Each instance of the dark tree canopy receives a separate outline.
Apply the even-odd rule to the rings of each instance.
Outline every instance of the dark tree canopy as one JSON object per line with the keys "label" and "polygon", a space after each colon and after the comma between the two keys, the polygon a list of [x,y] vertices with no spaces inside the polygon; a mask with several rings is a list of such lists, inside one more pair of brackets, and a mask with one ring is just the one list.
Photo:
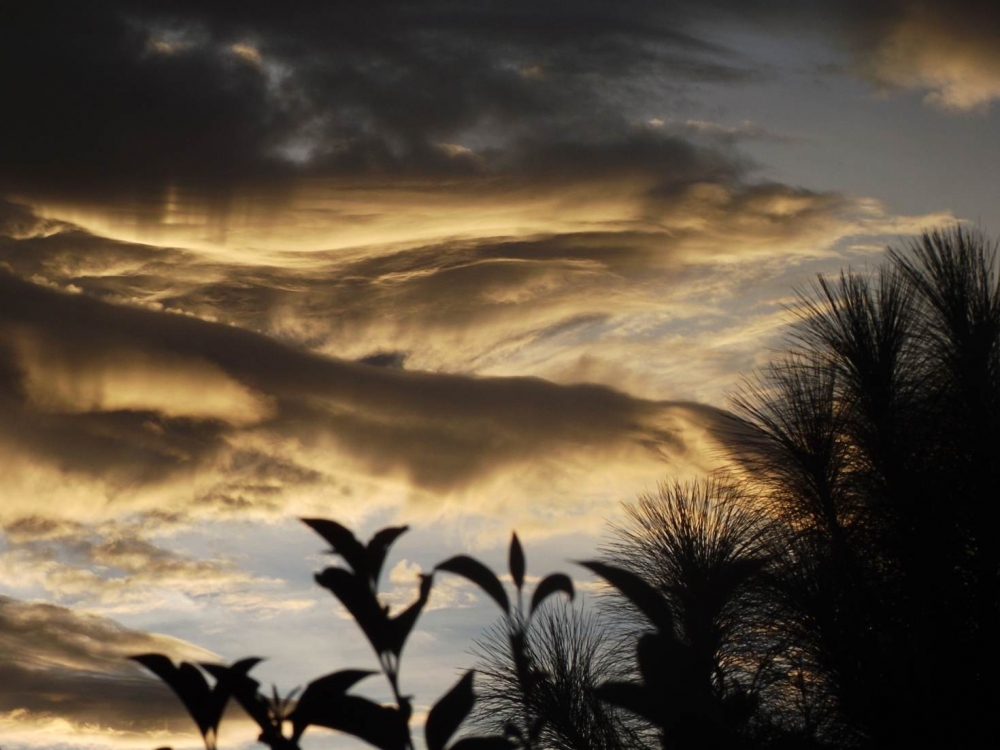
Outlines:
{"label": "dark tree canopy", "polygon": [[[631,682],[580,686],[637,715],[658,733],[664,747],[898,747],[920,744],[971,745],[990,732],[997,660],[999,556],[997,506],[1000,496],[1000,298],[997,246],[976,230],[959,227],[929,233],[888,254],[884,266],[864,274],[847,270],[834,279],[821,277],[799,297],[786,351],[745,382],[733,398],[733,417],[718,436],[733,462],[728,475],[689,485],[669,484],[627,506],[604,552],[605,562],[632,573],[651,588],[645,593],[607,577],[617,590],[604,608],[618,648],[631,664]],[[670,622],[650,628],[649,590],[664,601]],[[579,638],[575,629],[566,625],[546,637]]]}

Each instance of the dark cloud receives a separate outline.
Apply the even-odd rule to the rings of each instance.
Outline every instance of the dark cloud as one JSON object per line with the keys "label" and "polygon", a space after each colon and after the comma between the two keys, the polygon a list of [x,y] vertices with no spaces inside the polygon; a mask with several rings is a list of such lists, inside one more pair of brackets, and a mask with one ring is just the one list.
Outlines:
{"label": "dark cloud", "polygon": [[[73,200],[105,195],[163,208],[171,189],[181,186],[222,210],[236,188],[280,193],[303,176],[374,175],[433,179],[475,173],[491,162],[458,157],[441,146],[459,144],[502,161],[532,154],[528,136],[559,149],[560,139],[591,145],[616,139],[642,103],[699,82],[742,82],[762,71],[705,38],[713,22],[754,22],[774,33],[815,33],[843,43],[854,54],[856,70],[882,85],[924,88],[936,103],[955,108],[979,106],[997,97],[998,61],[987,43],[1000,30],[1000,15],[989,3],[900,2],[813,2],[796,6],[774,1],[693,3],[618,2],[410,2],[386,0],[361,4],[298,2],[294,11],[272,3],[103,0],[69,5],[44,0],[12,6],[0,34],[0,78],[6,116],[0,124],[0,191]],[[934,66],[950,54],[955,66]]]}
{"label": "dark cloud", "polygon": [[167,727],[176,732],[191,732],[191,724],[181,704],[165,685],[145,674],[139,666],[126,658],[130,655],[154,651],[168,654],[175,658],[212,660],[212,655],[175,639],[128,629],[108,618],[76,613],[66,608],[49,604],[24,602],[0,595],[0,712],[19,712],[24,731],[30,730],[34,723],[57,717],[77,725],[138,734]]}
{"label": "dark cloud", "polygon": [[0,34],[0,54],[5,110],[17,114],[0,124],[0,163],[4,163],[4,187],[10,191],[79,194],[83,184],[106,193],[143,187],[154,192],[177,183],[211,194],[232,183],[271,183],[302,174],[388,173],[437,174],[467,171],[473,163],[449,157],[438,144],[464,138],[495,144],[542,130],[599,130],[623,122],[618,103],[626,91],[676,86],[690,80],[731,81],[750,75],[730,55],[678,28],[675,14],[656,3],[373,2],[360,5],[305,1],[290,9],[265,3],[103,1],[84,6],[45,2],[17,4]]}

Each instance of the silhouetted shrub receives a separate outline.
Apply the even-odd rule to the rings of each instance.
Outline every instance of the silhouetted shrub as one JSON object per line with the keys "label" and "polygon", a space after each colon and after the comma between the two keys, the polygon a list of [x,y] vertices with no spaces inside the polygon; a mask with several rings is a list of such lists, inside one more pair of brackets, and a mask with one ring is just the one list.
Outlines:
{"label": "silhouetted shrub", "polygon": [[[162,654],[145,654],[131,657],[162,679],[178,695],[200,731],[207,750],[215,750],[219,724],[230,698],[236,701],[260,728],[259,741],[276,750],[294,750],[309,726],[324,727],[350,734],[382,750],[412,750],[410,723],[413,703],[399,691],[399,670],[404,646],[428,599],[436,572],[463,575],[489,595],[501,609],[519,686],[528,696],[550,688],[551,676],[536,667],[527,649],[527,631],[535,613],[551,595],[561,592],[573,598],[572,582],[565,574],[550,574],[536,585],[527,611],[523,605],[525,558],[517,536],[513,535],[508,564],[518,594],[513,609],[502,583],[488,567],[466,555],[455,556],[437,565],[431,575],[422,575],[417,599],[395,617],[378,599],[379,579],[389,547],[408,527],[390,527],[377,532],[367,544],[362,544],[349,529],[331,519],[302,519],[331,545],[331,552],[342,558],[347,567],[331,566],[316,575],[316,583],[330,591],[349,612],[370,643],[392,691],[395,706],[387,706],[348,691],[374,672],[355,669],[340,670],[312,680],[303,690],[281,697],[275,689],[269,697],[248,673],[262,660],[254,657],[241,660],[232,665],[182,663],[176,666]],[[523,725],[510,724],[503,734],[472,736],[450,741],[475,704],[471,669],[431,708],[423,729],[427,750],[504,750],[514,747],[533,749],[547,721],[544,715],[526,715]],[[215,680],[211,686],[205,674]]]}

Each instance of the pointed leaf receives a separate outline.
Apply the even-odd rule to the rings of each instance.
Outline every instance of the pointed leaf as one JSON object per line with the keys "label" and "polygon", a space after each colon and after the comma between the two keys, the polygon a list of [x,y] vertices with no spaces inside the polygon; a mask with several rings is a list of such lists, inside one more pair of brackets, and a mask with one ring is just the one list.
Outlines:
{"label": "pointed leaf", "polygon": [[[216,664],[201,664],[203,668],[217,680],[214,692],[218,692],[226,697],[232,696],[248,715],[256,721],[264,733],[273,728],[265,700],[258,694],[259,682],[248,675],[249,671],[260,662],[260,658],[253,657],[238,661],[230,667]],[[225,702],[223,702],[220,713],[225,709]]]}
{"label": "pointed leaf", "polygon": [[368,543],[366,551],[367,563],[370,579],[374,590],[377,591],[382,568],[389,549],[396,539],[408,530],[409,526],[389,527],[377,532]]}
{"label": "pointed leaf", "polygon": [[309,724],[330,728],[353,735],[382,750],[406,750],[409,743],[409,733],[407,723],[398,709],[381,705],[363,697],[352,695],[345,695],[332,702],[322,714],[315,717]]}
{"label": "pointed leaf", "polygon": [[299,702],[299,706],[310,693],[320,697],[344,693],[361,680],[376,673],[370,670],[347,669],[334,672],[311,681],[307,686]]}
{"label": "pointed leaf", "polygon": [[544,716],[538,716],[532,723],[529,729],[529,737],[532,744],[537,743],[540,737],[548,718]]}
{"label": "pointed leaf", "polygon": [[156,653],[149,653],[145,654],[128,656],[130,660],[135,661],[145,667],[166,683],[170,685],[177,668],[169,658],[164,655]]}
{"label": "pointed leaf", "polygon": [[512,750],[513,746],[509,739],[503,736],[493,735],[495,736],[476,736],[463,738],[454,743],[449,750]]}
{"label": "pointed leaf", "polygon": [[340,601],[349,612],[370,641],[377,654],[387,651],[390,634],[388,618],[368,584],[360,577],[342,568],[330,567],[314,577],[318,584],[330,590]]}
{"label": "pointed leaf", "polygon": [[217,732],[218,726],[230,697],[230,690],[217,682],[214,687],[210,688],[201,670],[194,665],[183,661],[179,666],[179,679],[187,683],[194,694],[202,694],[203,689],[206,694],[200,706],[198,715],[195,717],[205,736],[209,731]]}
{"label": "pointed leaf", "polygon": [[210,663],[198,663],[202,668],[218,680],[224,680],[233,677],[246,677],[251,670],[258,664],[262,662],[264,658],[256,657],[249,657],[238,661],[229,666]]}
{"label": "pointed leaf", "polygon": [[470,669],[430,710],[425,726],[425,737],[428,750],[444,750],[446,745],[473,707],[475,700],[472,688],[474,671]]}
{"label": "pointed leaf", "polygon": [[673,633],[673,617],[668,604],[664,597],[652,586],[635,574],[627,570],[596,561],[582,561],[578,563],[606,580],[617,589],[642,612],[661,633],[669,634]]}
{"label": "pointed leaf", "polygon": [[519,591],[523,586],[526,565],[524,553],[516,533],[513,533],[509,552],[509,569],[514,582]]}
{"label": "pointed leaf", "polygon": [[505,613],[509,615],[509,601],[501,583],[494,573],[485,565],[471,557],[464,555],[457,555],[440,564],[434,569],[458,574],[473,582],[490,595]]}
{"label": "pointed leaf", "polygon": [[530,609],[530,614],[533,615],[536,610],[549,596],[558,591],[565,592],[572,601],[574,598],[574,588],[571,580],[566,574],[559,573],[549,575],[540,582],[536,588],[532,597]]}
{"label": "pointed leaf", "polygon": [[341,556],[355,573],[368,578],[367,551],[351,531],[337,522],[325,519],[309,518],[300,519],[326,540],[331,546],[333,552]]}
{"label": "pointed leaf", "polygon": [[421,575],[421,581],[418,599],[399,615],[389,621],[388,626],[388,634],[386,645],[390,651],[398,657],[400,656],[406,641],[424,607],[426,604],[431,590],[433,579],[433,575]]}
{"label": "pointed leaf", "polygon": [[298,742],[305,730],[310,724],[314,724],[352,687],[361,680],[375,673],[371,671],[361,670],[341,670],[316,679],[309,683],[289,717],[293,725],[293,741]]}
{"label": "pointed leaf", "polygon": [[183,661],[178,668],[172,661],[164,655],[152,653],[132,656],[128,657],[147,668],[167,684],[179,698],[197,725],[203,737],[217,728],[221,710],[217,710],[217,700],[201,672],[195,666]]}

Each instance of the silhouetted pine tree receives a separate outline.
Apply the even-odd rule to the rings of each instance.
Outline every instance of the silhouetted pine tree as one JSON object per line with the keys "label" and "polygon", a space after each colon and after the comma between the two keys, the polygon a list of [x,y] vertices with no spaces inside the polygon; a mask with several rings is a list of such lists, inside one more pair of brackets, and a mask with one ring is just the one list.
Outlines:
{"label": "silhouetted pine tree", "polygon": [[980,233],[958,228],[925,235],[905,251],[891,251],[888,266],[872,275],[842,274],[838,283],[820,279],[811,296],[802,298],[791,351],[750,383],[734,401],[740,421],[724,436],[780,528],[778,535],[785,553],[775,565],[775,603],[783,609],[788,646],[803,659],[816,690],[813,701],[833,720],[817,728],[817,736],[833,744],[888,747],[915,742],[967,743],[984,729],[997,661],[997,449],[1000,444],[1000,301],[996,249]]}
{"label": "silhouetted pine tree", "polygon": [[588,565],[623,595],[610,609],[624,649],[635,656],[632,681],[598,687],[598,694],[659,726],[663,747],[895,747],[927,743],[967,745],[989,730],[998,660],[998,621],[1000,462],[1000,281],[996,247],[980,233],[959,227],[926,234],[903,250],[890,251],[886,265],[869,274],[845,272],[833,281],[822,277],[800,298],[787,352],[747,381],[733,399],[733,418],[720,433],[741,480],[670,486],[629,506],[602,563]]}

